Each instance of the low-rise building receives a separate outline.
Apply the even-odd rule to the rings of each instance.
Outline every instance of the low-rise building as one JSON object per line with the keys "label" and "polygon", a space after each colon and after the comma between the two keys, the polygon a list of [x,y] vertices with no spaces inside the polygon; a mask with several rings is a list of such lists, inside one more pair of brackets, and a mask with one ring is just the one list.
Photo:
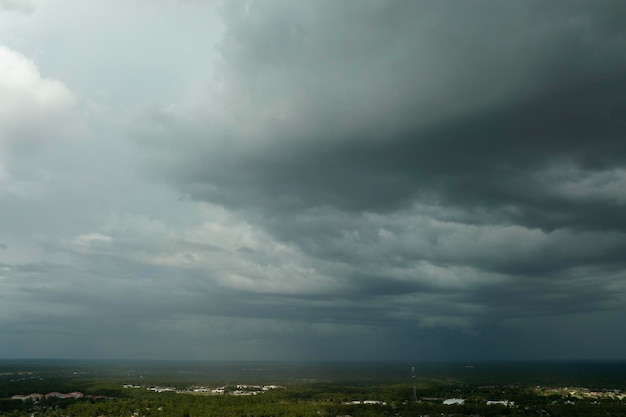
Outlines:
{"label": "low-rise building", "polygon": [[465,399],[453,398],[449,399],[447,399],[443,401],[443,404],[446,405],[464,405],[465,401]]}
{"label": "low-rise building", "polygon": [[509,407],[513,407],[514,406],[514,402],[513,401],[503,400],[488,400],[486,403],[486,405],[501,405]]}

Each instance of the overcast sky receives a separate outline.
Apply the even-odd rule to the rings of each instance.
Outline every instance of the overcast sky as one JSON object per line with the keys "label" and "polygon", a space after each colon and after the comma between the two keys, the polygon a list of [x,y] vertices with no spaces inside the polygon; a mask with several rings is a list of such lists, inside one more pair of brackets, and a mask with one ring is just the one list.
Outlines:
{"label": "overcast sky", "polygon": [[227,0],[0,0],[0,358],[319,359],[471,360],[476,359],[626,359],[626,1],[529,1]]}

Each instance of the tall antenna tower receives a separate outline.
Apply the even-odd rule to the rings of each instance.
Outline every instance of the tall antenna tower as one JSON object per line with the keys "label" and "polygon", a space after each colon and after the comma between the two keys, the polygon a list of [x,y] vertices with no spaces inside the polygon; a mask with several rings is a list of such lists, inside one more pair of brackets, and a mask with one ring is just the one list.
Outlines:
{"label": "tall antenna tower", "polygon": [[413,402],[417,402],[416,385],[415,372],[415,368],[413,367],[411,367],[412,376],[413,386]]}

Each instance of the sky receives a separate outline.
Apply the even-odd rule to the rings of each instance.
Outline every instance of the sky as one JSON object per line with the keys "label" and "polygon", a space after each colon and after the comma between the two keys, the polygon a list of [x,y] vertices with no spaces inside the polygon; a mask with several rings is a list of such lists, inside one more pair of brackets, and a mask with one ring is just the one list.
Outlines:
{"label": "sky", "polygon": [[626,360],[626,24],[626,3],[620,0],[559,1],[293,0],[0,0],[0,358],[279,360]]}

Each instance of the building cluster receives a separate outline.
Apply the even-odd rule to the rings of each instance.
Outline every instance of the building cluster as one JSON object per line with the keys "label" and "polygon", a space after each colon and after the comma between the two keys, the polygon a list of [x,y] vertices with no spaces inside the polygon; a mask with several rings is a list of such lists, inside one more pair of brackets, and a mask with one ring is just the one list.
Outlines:
{"label": "building cluster", "polygon": [[84,394],[80,392],[61,393],[59,392],[49,392],[51,393],[44,394],[34,393],[26,395],[15,395],[11,397],[12,399],[25,401],[28,400],[38,401],[46,399],[55,398],[62,398],[66,399],[69,398],[76,399],[83,398]]}
{"label": "building cluster", "polygon": [[[508,407],[514,407],[515,405],[516,404],[512,401],[506,400],[487,400],[485,405],[502,405]],[[451,398],[443,401],[444,406],[445,405],[464,405],[465,403],[465,399],[457,398]]]}
{"label": "building cluster", "polygon": [[361,401],[359,400],[353,400],[355,401],[344,402],[344,404],[349,405],[387,405],[387,403],[385,402],[380,401],[376,400],[365,400]]}
{"label": "building cluster", "polygon": [[125,384],[122,386],[127,389],[134,389],[145,388],[150,391],[162,393],[163,392],[190,393],[221,395],[226,394],[240,396],[257,395],[271,390],[280,389],[287,389],[283,386],[273,385],[256,386],[258,385],[244,385],[240,384],[235,386],[228,387],[224,386],[213,388],[203,386],[190,388],[190,389],[179,390],[174,387],[163,387],[157,386],[147,387],[139,385]]}
{"label": "building cluster", "polygon": [[165,392],[177,392],[177,389],[174,387],[166,387],[154,386],[152,387],[147,387],[147,390],[160,393]]}
{"label": "building cluster", "polygon": [[219,395],[224,394],[225,390],[225,387],[210,388],[204,387],[201,387],[193,389],[193,392],[200,393],[207,393]]}
{"label": "building cluster", "polygon": [[622,400],[626,398],[625,392],[618,390],[611,390],[593,391],[587,388],[581,387],[560,387],[556,388],[552,387],[541,387],[537,386],[536,390],[539,394],[548,395],[552,395],[557,394],[563,397],[571,397],[581,399],[605,399]]}
{"label": "building cluster", "polygon": [[515,405],[516,404],[512,401],[504,400],[488,400],[486,403],[486,405],[502,405],[508,407],[514,407]]}
{"label": "building cluster", "polygon": [[238,384],[235,390],[228,392],[232,395],[246,396],[247,395],[257,395],[271,390],[278,389],[283,389],[287,388],[283,386],[271,385],[266,385],[262,386],[254,385],[246,385]]}

